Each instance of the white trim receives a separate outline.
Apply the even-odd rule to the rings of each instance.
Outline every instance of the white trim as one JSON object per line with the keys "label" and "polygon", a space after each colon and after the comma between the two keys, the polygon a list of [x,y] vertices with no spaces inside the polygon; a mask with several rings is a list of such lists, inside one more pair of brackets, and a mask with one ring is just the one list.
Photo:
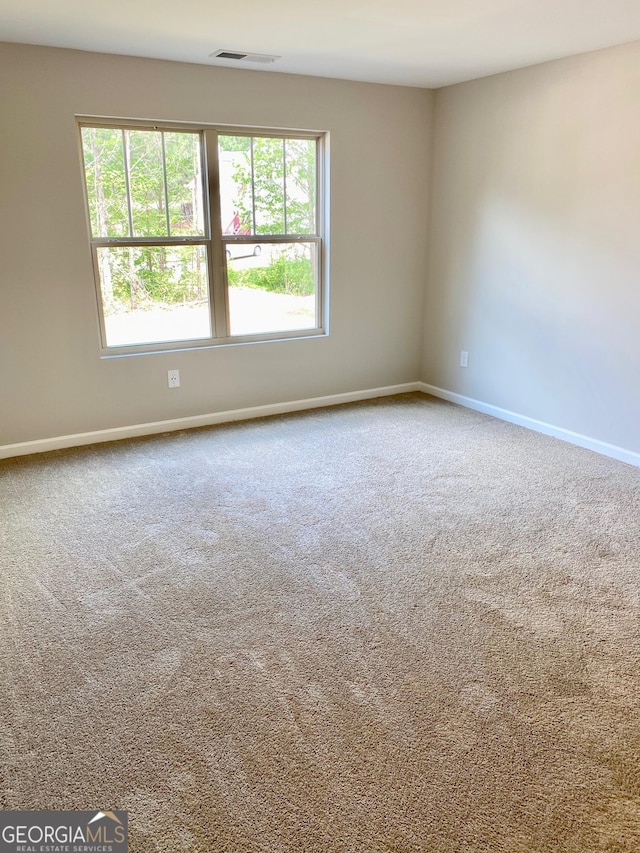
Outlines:
{"label": "white trim", "polygon": [[245,408],[174,419],[61,436],[5,445],[0,445],[0,459],[90,444],[121,440],[133,437],[163,433],[229,422],[256,418],[323,407],[333,406],[351,402],[423,390],[419,381],[395,385],[273,404]]}
{"label": "white trim", "polygon": [[419,382],[419,388],[422,392],[492,416],[505,421],[519,425],[540,433],[551,436],[575,445],[635,466],[640,468],[640,453],[635,452],[597,439],[556,426],[468,397],[425,383]]}

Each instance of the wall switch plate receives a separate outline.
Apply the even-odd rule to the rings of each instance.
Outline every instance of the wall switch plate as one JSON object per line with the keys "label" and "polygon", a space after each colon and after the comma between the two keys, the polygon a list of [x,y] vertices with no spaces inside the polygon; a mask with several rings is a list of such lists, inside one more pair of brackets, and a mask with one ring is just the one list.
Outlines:
{"label": "wall switch plate", "polygon": [[461,351],[460,356],[460,366],[464,368],[468,367],[468,359],[469,355],[468,351]]}
{"label": "wall switch plate", "polygon": [[180,375],[179,370],[168,370],[168,388],[176,388],[180,387]]}

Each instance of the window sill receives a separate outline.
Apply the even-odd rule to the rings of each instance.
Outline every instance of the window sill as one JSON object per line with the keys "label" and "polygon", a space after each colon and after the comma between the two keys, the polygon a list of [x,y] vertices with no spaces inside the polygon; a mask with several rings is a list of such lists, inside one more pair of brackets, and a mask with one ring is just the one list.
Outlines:
{"label": "window sill", "polygon": [[104,360],[108,360],[134,356],[145,356],[179,352],[217,349],[223,347],[231,347],[260,344],[280,343],[329,337],[328,330],[319,329],[304,330],[297,334],[287,333],[288,334],[277,333],[267,336],[236,336],[225,338],[207,339],[203,341],[181,341],[131,347],[112,347],[101,349],[100,358]]}

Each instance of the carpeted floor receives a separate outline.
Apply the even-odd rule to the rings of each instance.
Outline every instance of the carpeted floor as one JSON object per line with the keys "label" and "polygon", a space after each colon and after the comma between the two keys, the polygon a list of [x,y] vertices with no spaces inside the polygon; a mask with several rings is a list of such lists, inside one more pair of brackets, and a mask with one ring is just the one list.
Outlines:
{"label": "carpeted floor", "polygon": [[1,808],[128,808],[131,853],[258,853],[596,853],[640,850],[640,472],[632,467],[446,403],[417,394],[282,417],[0,462],[2,588],[0,602]]}

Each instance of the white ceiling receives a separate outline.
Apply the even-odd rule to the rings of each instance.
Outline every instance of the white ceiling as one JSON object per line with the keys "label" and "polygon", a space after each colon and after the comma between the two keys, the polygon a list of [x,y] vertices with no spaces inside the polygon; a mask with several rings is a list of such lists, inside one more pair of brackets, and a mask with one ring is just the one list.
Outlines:
{"label": "white ceiling", "polygon": [[266,70],[434,88],[591,50],[640,39],[640,0],[240,0],[234,3],[211,0],[111,0],[99,3],[82,0],[0,0],[0,40],[236,67],[265,68],[257,65],[209,59],[209,54],[221,48],[282,55],[281,59]]}

